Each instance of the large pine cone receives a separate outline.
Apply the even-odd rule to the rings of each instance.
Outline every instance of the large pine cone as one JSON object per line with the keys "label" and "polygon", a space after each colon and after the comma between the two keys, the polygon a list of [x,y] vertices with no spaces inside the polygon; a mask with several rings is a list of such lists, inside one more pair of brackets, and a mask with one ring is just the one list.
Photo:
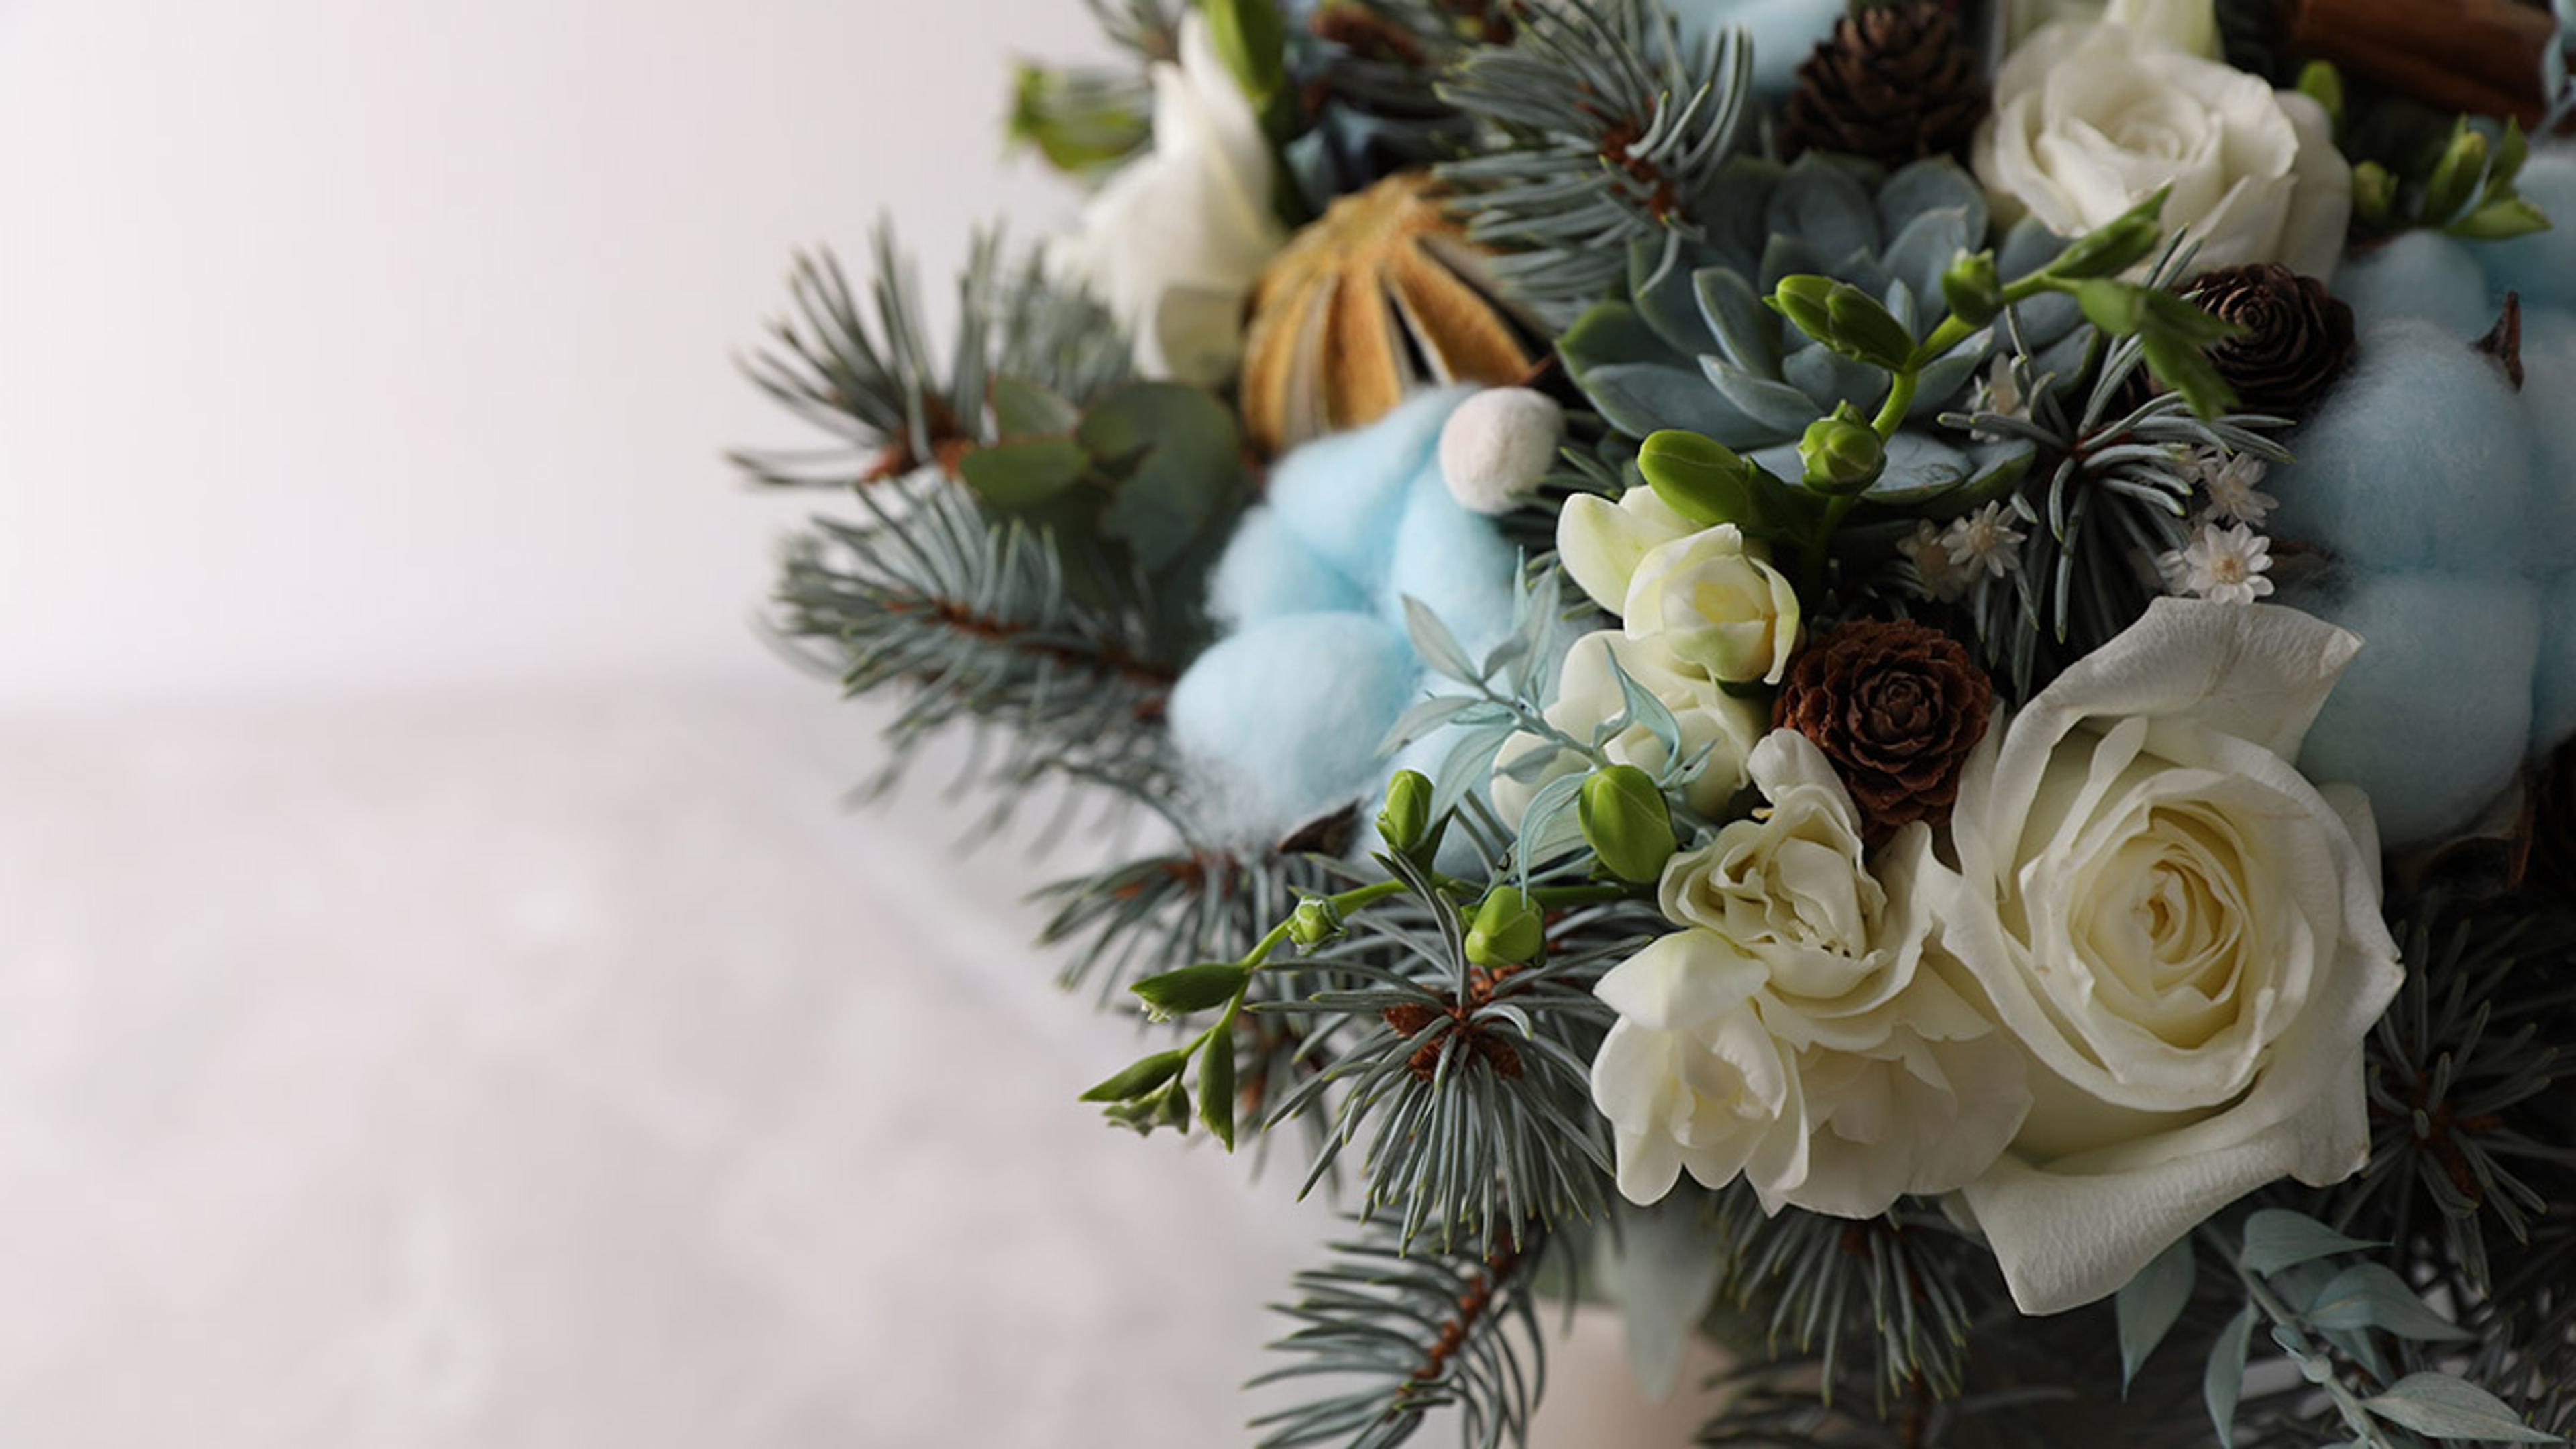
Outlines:
{"label": "large pine cone", "polygon": [[2356,356],[2354,320],[2348,304],[2332,296],[2318,279],[2299,275],[2278,264],[2260,263],[2220,269],[2199,276],[2184,290],[2210,313],[2247,329],[2244,335],[2221,341],[2208,351],[2212,365],[2238,396],[2237,410],[2303,420]]}
{"label": "large pine cone", "polygon": [[1811,642],[1798,656],[1774,706],[1774,726],[1794,729],[1811,740],[1836,768],[1862,818],[1864,839],[1880,845],[1913,820],[1946,823],[1956,799],[1962,767],[1987,729],[1993,698],[1992,683],[1958,642],[1936,629],[1915,623],[1860,620],[1844,623]]}
{"label": "large pine cone", "polygon": [[1787,157],[1809,149],[1850,153],[1892,168],[1929,156],[1962,154],[1988,108],[1990,91],[1979,58],[1960,38],[1956,19],[1938,3],[1926,0],[1865,9],[1839,22],[1833,35],[1799,66],[1797,84],[1787,104],[1779,138]]}

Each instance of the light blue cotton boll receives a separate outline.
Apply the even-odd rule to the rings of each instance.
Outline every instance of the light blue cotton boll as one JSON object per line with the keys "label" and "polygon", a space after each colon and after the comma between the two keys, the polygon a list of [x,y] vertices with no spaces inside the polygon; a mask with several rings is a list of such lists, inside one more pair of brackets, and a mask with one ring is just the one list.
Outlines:
{"label": "light blue cotton boll", "polygon": [[2414,231],[2403,235],[2366,256],[2346,263],[2336,274],[2330,290],[2351,306],[2358,327],[2406,317],[2427,319],[2460,339],[2481,337],[2494,321],[2498,306],[2491,300],[2487,277],[2469,246],[2433,231]]}
{"label": "light blue cotton boll", "polygon": [[1743,28],[1752,46],[1752,85],[1757,98],[1777,102],[1794,89],[1797,66],[1810,57],[1816,45],[1830,37],[1837,22],[1848,12],[1844,0],[1669,0],[1684,37],[1699,44],[1728,28]]}
{"label": "light blue cotton boll", "polygon": [[1294,449],[1278,462],[1269,480],[1268,501],[1286,527],[1312,549],[1366,589],[1382,580],[1410,483],[1428,460],[1436,469],[1436,447],[1448,414],[1476,389],[1459,387],[1429,390],[1406,400],[1382,419],[1363,428],[1327,436]]}
{"label": "light blue cotton boll", "polygon": [[1421,669],[1403,635],[1372,616],[1352,612],[1284,616],[1255,622],[1203,652],[1173,687],[1168,725],[1206,800],[1209,823],[1228,838],[1271,840],[1359,798],[1379,776],[1378,745],[1419,690]]}
{"label": "light blue cotton boll", "polygon": [[1375,601],[1382,616],[1401,629],[1406,619],[1403,599],[1410,596],[1430,609],[1477,662],[1512,631],[1518,555],[1491,519],[1460,506],[1445,484],[1436,461],[1414,478],[1396,530],[1388,571]]}
{"label": "light blue cotton boll", "polygon": [[2531,439],[2520,402],[2494,360],[2430,322],[2408,318],[2371,327],[2359,339],[2360,358],[2351,375],[2333,390],[2314,419],[2287,439],[2295,461],[2275,466],[2267,489],[2282,501],[2267,530],[2275,536],[2326,547],[2346,561],[2376,569],[2430,567],[2489,573],[2520,568],[2531,525]]}
{"label": "light blue cotton boll", "polygon": [[2534,753],[2550,751],[2576,731],[2576,569],[2558,573],[2548,585],[2543,604],[2544,631],[2534,689],[2534,714],[2531,743]]}
{"label": "light blue cotton boll", "polygon": [[2350,782],[2368,792],[2383,837],[2391,846],[2431,841],[2465,825],[2511,783],[2524,757],[2531,727],[2533,678],[2540,647],[2542,588],[2523,578],[2427,572],[2350,579],[2339,598],[2296,600],[2297,604],[2362,636],[2365,645],[2335,688],[2308,739],[2298,766],[2313,780]]}
{"label": "light blue cotton boll", "polygon": [[1207,607],[1211,618],[1229,630],[1282,615],[1334,612],[1366,613],[1371,603],[1361,587],[1315,551],[1285,525],[1274,509],[1261,505],[1244,513],[1210,581]]}
{"label": "light blue cotton boll", "polygon": [[2552,220],[2550,229],[2509,240],[2481,245],[2475,250],[2496,298],[2509,289],[2519,292],[2524,305],[2576,306],[2576,144],[2536,148],[2515,180],[2516,190]]}

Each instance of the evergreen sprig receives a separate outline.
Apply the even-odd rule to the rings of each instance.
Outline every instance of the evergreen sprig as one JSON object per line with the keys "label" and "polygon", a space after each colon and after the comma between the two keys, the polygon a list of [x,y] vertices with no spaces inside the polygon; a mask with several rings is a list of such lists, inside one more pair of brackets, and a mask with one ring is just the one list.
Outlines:
{"label": "evergreen sprig", "polygon": [[1553,1244],[1543,1230],[1523,1225],[1483,1252],[1411,1253],[1383,1225],[1364,1228],[1362,1238],[1333,1245],[1334,1262],[1298,1274],[1299,1301],[1275,1307],[1300,1326],[1270,1347],[1296,1360],[1263,1373],[1249,1385],[1324,1381],[1317,1397],[1255,1419],[1263,1449],[1334,1443],[1357,1449],[1389,1449],[1410,1439],[1432,1409],[1455,1408],[1465,1445],[1526,1445],[1530,1415],[1544,1386],[1544,1355],[1532,1292]]}
{"label": "evergreen sprig", "polygon": [[1682,240],[1703,234],[1691,211],[1735,145],[1749,91],[1750,47],[1735,30],[1704,41],[1685,40],[1667,8],[1644,0],[1568,0],[1565,4],[1523,7],[1515,44],[1478,47],[1438,90],[1441,98],[1483,123],[1490,136],[1479,154],[1441,167],[1440,174],[1462,192],[1457,203],[1474,239],[1506,249],[1493,265],[1498,280],[1559,330],[1624,279],[1631,240],[1661,237],[1668,266]]}
{"label": "evergreen sprig", "polygon": [[1085,603],[1070,594],[1061,550],[1044,533],[1020,523],[987,519],[963,491],[934,478],[858,492],[864,522],[820,520],[790,548],[777,594],[777,630],[816,662],[835,668],[850,695],[897,686],[904,703],[885,733],[894,751],[885,778],[891,781],[923,738],[956,722],[1000,726],[1000,754],[985,764],[991,782],[1009,788],[1049,774],[1084,779],[1144,800],[1169,792],[1172,764],[1160,733],[1176,664],[1162,652],[1145,599]]}
{"label": "evergreen sprig", "polygon": [[1128,342],[1107,309],[1087,292],[1049,276],[1035,251],[1014,262],[997,230],[977,234],[959,282],[957,329],[945,351],[931,347],[917,282],[888,225],[880,225],[872,239],[872,272],[864,308],[838,261],[827,251],[797,258],[789,277],[791,316],[771,323],[768,345],[741,364],[756,386],[836,440],[821,449],[734,451],[729,458],[757,482],[784,487],[884,482],[934,465],[951,471],[964,448],[998,440],[988,394],[994,379],[1008,377],[1044,388],[1079,406],[1095,400],[1131,376]]}

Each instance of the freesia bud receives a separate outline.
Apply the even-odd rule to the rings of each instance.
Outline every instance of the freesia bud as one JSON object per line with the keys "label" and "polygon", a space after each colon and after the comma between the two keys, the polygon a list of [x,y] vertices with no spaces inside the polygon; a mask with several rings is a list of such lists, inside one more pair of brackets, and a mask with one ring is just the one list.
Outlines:
{"label": "freesia bud", "polygon": [[1383,807],[1377,816],[1376,827],[1388,848],[1400,854],[1412,851],[1421,844],[1428,829],[1433,783],[1419,771],[1405,770],[1397,773],[1389,785]]}
{"label": "freesia bud", "polygon": [[1614,765],[1596,771],[1583,782],[1578,795],[1578,814],[1583,835],[1607,870],[1621,879],[1641,883],[1658,879],[1675,846],[1668,803],[1650,775],[1634,765]]}
{"label": "freesia bud", "polygon": [[1291,918],[1290,936],[1302,949],[1311,949],[1337,938],[1342,932],[1342,920],[1338,910],[1328,897],[1309,896],[1300,900]]}
{"label": "freesia bud", "polygon": [[1971,326],[1983,326],[1999,314],[2005,304],[2002,284],[1992,250],[1973,252],[1961,252],[1942,276],[1942,287],[1946,303],[1957,319]]}
{"label": "freesia bud", "polygon": [[1813,490],[1835,496],[1856,494],[1868,488],[1885,471],[1884,441],[1847,401],[1838,405],[1835,414],[1808,425],[1798,448],[1804,469],[1803,482]]}
{"label": "freesia bud", "polygon": [[1489,969],[1535,961],[1544,949],[1544,918],[1519,888],[1498,885],[1487,894],[1474,913],[1464,944],[1469,962]]}

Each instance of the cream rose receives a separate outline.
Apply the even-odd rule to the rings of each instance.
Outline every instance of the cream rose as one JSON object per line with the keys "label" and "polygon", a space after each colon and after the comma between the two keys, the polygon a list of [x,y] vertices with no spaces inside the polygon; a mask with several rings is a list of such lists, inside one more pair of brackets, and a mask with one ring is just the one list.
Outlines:
{"label": "cream rose", "polygon": [[[1603,629],[1575,640],[1561,671],[1558,698],[1544,713],[1550,725],[1579,740],[1595,741],[1601,727],[1627,713],[1627,701],[1611,662],[1674,714],[1683,758],[1700,758],[1701,767],[1682,793],[1694,809],[1710,816],[1720,812],[1747,785],[1746,759],[1768,725],[1768,711],[1757,702],[1734,698],[1681,664],[1652,641],[1631,641],[1617,631]],[[1583,755],[1524,732],[1513,737],[1498,754],[1492,792],[1498,815],[1516,825],[1537,790],[1549,780],[1589,768]],[[1670,761],[1661,741],[1643,725],[1632,724],[1597,745],[1612,762],[1633,765],[1659,777]],[[1552,751],[1542,765],[1531,757]]]}
{"label": "cream rose", "polygon": [[1984,1172],[2015,1134],[2027,1105],[2020,1056],[1947,980],[1919,969],[1926,928],[1903,878],[1882,882],[1864,864],[1857,813],[1825,758],[1803,737],[1784,729],[1763,738],[1749,765],[1771,808],[1725,827],[1710,844],[1673,859],[1660,884],[1664,912],[1683,928],[1607,973],[1598,992],[1621,1015],[1593,1063],[1594,1101],[1614,1125],[1620,1189],[1635,1202],[1659,1199],[1685,1170],[1712,1188],[1743,1174],[1769,1211],[1788,1205],[1852,1218],[1877,1214],[1903,1194],[1950,1192]]}
{"label": "cream rose", "polygon": [[1658,641],[1679,661],[1719,682],[1778,684],[1798,643],[1801,613],[1795,587],[1769,562],[1768,551],[1731,524],[1700,528],[1664,504],[1650,489],[1633,488],[1616,503],[1588,494],[1569,501],[1558,522],[1559,554],[1569,576],[1602,608],[1620,616],[1628,638]]}
{"label": "cream rose", "polygon": [[2381,918],[2375,831],[2359,792],[2315,788],[2292,767],[2303,735],[2360,641],[2346,632],[2289,609],[2159,598],[2141,621],[2060,676],[1990,738],[1968,765],[1951,828],[1955,869],[1914,839],[1915,892],[1936,925],[1940,950],[1955,957],[2028,1056],[2034,1105],[2011,1151],[1964,1193],[2024,1312],[2055,1312],[2110,1294],[2162,1249],[2237,1196],[2286,1174],[2318,1186],[2349,1176],[2367,1154],[2362,1041],[2401,983],[2395,947]]}
{"label": "cream rose", "polygon": [[1993,110],[1972,146],[1976,173],[2008,217],[2026,210],[2060,235],[2077,236],[2112,220],[2160,188],[2173,187],[2162,216],[2167,229],[2185,228],[2201,245],[2193,265],[2200,270],[2266,260],[2321,279],[2330,277],[2341,253],[2350,208],[2351,170],[2335,147],[2323,108],[2299,92],[2276,91],[2259,78],[2192,53],[2155,34],[2116,24],[2057,22],[2040,28],[2012,52],[1996,78]]}
{"label": "cream rose", "polygon": [[1206,386],[1223,381],[1241,356],[1244,300],[1263,266],[1288,238],[1269,206],[1276,168],[1256,114],[1214,48],[1205,19],[1194,11],[1183,17],[1176,63],[1154,65],[1153,149],[1115,173],[1087,203],[1079,231],[1057,242],[1055,263],[1092,285],[1131,334],[1142,373]]}

